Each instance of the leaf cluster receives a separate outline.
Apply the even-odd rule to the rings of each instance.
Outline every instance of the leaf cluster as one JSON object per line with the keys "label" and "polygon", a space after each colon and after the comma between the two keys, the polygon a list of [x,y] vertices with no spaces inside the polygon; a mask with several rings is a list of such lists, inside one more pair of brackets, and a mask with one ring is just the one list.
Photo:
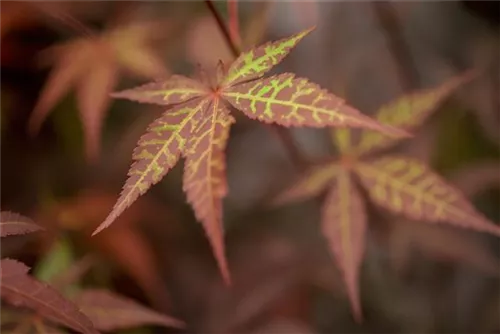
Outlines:
{"label": "leaf cluster", "polygon": [[384,125],[364,115],[337,97],[304,78],[296,77],[292,72],[265,77],[266,73],[283,60],[297,43],[311,32],[312,28],[289,37],[253,48],[243,53],[226,69],[223,63],[219,62],[215,70],[209,73],[201,70],[197,79],[176,75],[165,81],[159,81],[113,94],[114,96],[144,103],[158,104],[169,108],[149,126],[133,153],[134,162],[129,171],[128,178],[113,210],[93,234],[109,226],[120,214],[153,185],[159,182],[177,162],[181,156],[186,159],[183,183],[184,190],[198,220],[202,222],[210,241],[221,272],[225,281],[230,283],[230,276],[224,250],[222,212],[222,199],[227,193],[224,151],[228,140],[230,127],[235,121],[232,115],[233,110],[239,110],[248,117],[264,123],[272,123],[287,127],[296,126],[322,127],[335,126],[364,128],[394,136],[406,136],[406,133],[393,127]]}
{"label": "leaf cluster", "polygon": [[[0,296],[3,301],[15,307],[14,317],[2,320],[2,326],[16,326],[16,333],[20,333],[22,329],[26,331],[33,327],[36,333],[59,332],[58,326],[69,328],[80,333],[96,334],[100,331],[106,331],[130,328],[147,325],[155,325],[180,328],[184,326],[183,322],[172,317],[166,316],[139,304],[132,300],[104,289],[84,289],[78,292],[76,297],[70,299],[65,294],[65,285],[49,284],[28,274],[30,268],[21,262],[8,258],[0,260]],[[1,237],[24,234],[43,230],[43,228],[36,224],[31,219],[15,213],[5,211],[0,213],[0,233]],[[32,311],[28,315],[24,315],[21,311],[25,309]]]}

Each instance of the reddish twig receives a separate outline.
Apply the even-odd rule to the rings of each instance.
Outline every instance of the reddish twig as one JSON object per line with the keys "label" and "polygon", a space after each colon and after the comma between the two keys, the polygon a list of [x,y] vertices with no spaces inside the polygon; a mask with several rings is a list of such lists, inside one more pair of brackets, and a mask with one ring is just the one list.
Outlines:
{"label": "reddish twig", "polygon": [[419,86],[419,77],[415,63],[407,46],[402,35],[402,26],[393,5],[386,1],[374,1],[372,4],[375,15],[386,36],[390,52],[395,59],[396,68],[399,81],[404,91],[411,91]]}
{"label": "reddish twig", "polygon": [[210,11],[214,17],[223,36],[232,53],[235,58],[238,57],[241,52],[231,37],[231,36],[228,29],[225,24],[221,16],[215,7],[212,1],[210,0],[205,0],[205,3]]}
{"label": "reddish twig", "polygon": [[229,27],[229,33],[232,40],[233,40],[239,50],[241,47],[241,41],[239,23],[238,6],[238,4],[237,0],[228,0]]}
{"label": "reddish twig", "polygon": [[[302,170],[308,166],[307,159],[303,156],[295,143],[291,134],[287,129],[278,126],[273,125],[269,126],[278,137],[282,143],[294,165],[297,169]],[[223,35],[226,42],[232,52],[234,57],[237,58],[241,52],[231,35],[228,28],[211,0],[205,0],[205,3],[217,22],[219,29]]]}

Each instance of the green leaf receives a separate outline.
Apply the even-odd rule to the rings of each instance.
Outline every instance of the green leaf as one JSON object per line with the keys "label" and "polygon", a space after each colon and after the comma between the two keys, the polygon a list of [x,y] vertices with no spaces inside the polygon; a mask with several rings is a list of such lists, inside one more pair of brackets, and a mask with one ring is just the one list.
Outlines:
{"label": "green leaf", "polygon": [[67,238],[61,237],[55,242],[46,254],[40,260],[34,270],[34,276],[42,281],[49,282],[58,275],[63,272],[67,271],[75,260],[70,242]]}
{"label": "green leaf", "polygon": [[333,141],[341,154],[349,154],[352,148],[351,130],[348,128],[339,128],[331,131],[331,133]]}
{"label": "green leaf", "polygon": [[242,82],[247,81],[261,77],[276,65],[281,62],[296,45],[303,38],[312,31],[316,27],[312,27],[297,34],[274,42],[267,43],[242,54],[234,61],[228,71],[228,74],[222,82],[222,87],[234,86]]}

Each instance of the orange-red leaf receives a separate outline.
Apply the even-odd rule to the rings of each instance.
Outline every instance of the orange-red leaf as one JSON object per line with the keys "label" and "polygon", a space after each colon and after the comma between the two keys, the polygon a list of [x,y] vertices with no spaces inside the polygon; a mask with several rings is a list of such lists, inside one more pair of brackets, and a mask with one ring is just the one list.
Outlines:
{"label": "orange-red leaf", "polygon": [[143,103],[147,103],[165,105],[177,104],[183,102],[205,95],[207,92],[206,88],[198,82],[189,78],[179,75],[173,75],[168,80],[149,83],[141,86],[112,94],[113,97],[118,98],[122,98]]}
{"label": "orange-red leaf", "polygon": [[366,221],[366,215],[361,196],[348,171],[343,170],[339,173],[333,186],[330,190],[323,205],[322,212],[322,231],[324,236],[328,239],[331,250],[342,272],[354,315],[357,321],[361,321],[362,314],[360,305],[358,284],[359,274],[365,247]]}
{"label": "orange-red leaf", "polygon": [[267,123],[276,123],[287,127],[294,126],[324,127],[331,126],[345,126],[365,128],[383,132],[390,135],[399,136],[406,136],[406,133],[392,127],[383,125],[356,110],[348,105],[341,99],[303,78],[296,78],[294,74],[287,73],[259,80],[241,84],[227,89],[222,92],[222,96],[236,108],[242,111],[249,117]]}
{"label": "orange-red leaf", "polygon": [[143,135],[133,153],[134,162],[131,167],[128,174],[129,177],[124,186],[120,196],[113,209],[106,219],[96,230],[93,234],[93,236],[108,226],[128,207],[141,195],[145,193],[151,186],[159,182],[176,163],[184,150],[188,139],[196,128],[203,111],[208,106],[209,100],[196,99],[187,103],[179,105],[167,111],[159,118],[149,125],[147,133]]}
{"label": "orange-red leaf", "polygon": [[144,306],[139,304],[132,300],[122,296],[117,295],[106,290],[94,289],[88,289],[81,292],[76,299],[76,303],[84,314],[86,314],[92,321],[94,325],[98,330],[107,331],[113,331],[147,325],[157,325],[180,328],[184,327],[184,323],[181,321],[166,315],[161,314]]}
{"label": "orange-red leaf", "polygon": [[57,53],[58,59],[54,68],[51,72],[47,81],[41,93],[33,112],[30,117],[29,124],[29,129],[32,135],[38,132],[41,125],[51,110],[56,104],[70,89],[78,80],[81,75],[89,68],[90,64],[91,51],[87,46],[86,41],[78,40],[57,48]]}
{"label": "orange-red leaf", "polygon": [[229,284],[230,276],[224,249],[224,238],[222,216],[222,198],[227,194],[227,186],[225,176],[225,159],[224,152],[229,134],[230,126],[234,121],[233,117],[229,115],[229,112],[219,99],[215,99],[210,107],[210,111],[200,123],[192,138],[187,145],[183,186],[189,203],[193,206],[197,219],[202,222],[212,246],[215,256],[224,279]]}
{"label": "orange-red leaf", "polygon": [[[381,107],[377,112],[376,119],[383,124],[394,126],[404,130],[412,131],[423,123],[428,117],[433,112],[440,106],[443,101],[447,98],[460,86],[471,79],[475,72],[467,72],[466,74],[452,78],[439,86],[405,95]],[[373,150],[386,148],[397,142],[397,139],[388,137],[381,133],[370,131],[363,131],[358,146],[352,149],[358,154],[363,154]]]}
{"label": "orange-red leaf", "polygon": [[41,226],[37,225],[30,219],[19,214],[11,212],[6,211],[2,211],[0,214],[0,237],[4,237],[10,235],[14,235],[25,234],[38,231],[43,229]]}
{"label": "orange-red leaf", "polygon": [[80,38],[53,47],[47,52],[48,58],[55,65],[37,103],[29,122],[29,130],[33,135],[37,132],[50,111],[63,96],[71,89],[76,89],[78,93],[80,112],[84,128],[87,157],[92,159],[97,156],[100,145],[101,124],[109,102],[109,93],[113,89],[117,79],[119,70],[126,70],[153,78],[165,75],[167,71],[162,63],[153,53],[149,44],[153,30],[158,25],[146,24],[130,24],[107,30],[98,35]]}
{"label": "orange-red leaf", "polygon": [[394,212],[403,214],[413,220],[425,220],[431,222],[447,222],[464,227],[494,234],[500,236],[500,227],[490,222],[478,212],[474,208],[467,200],[458,189],[448,184],[424,164],[412,158],[393,156],[388,156],[371,161],[358,163],[355,169],[365,187],[373,200],[380,205]]}
{"label": "orange-red leaf", "polygon": [[341,168],[339,165],[330,163],[322,166],[314,167],[304,175],[302,175],[298,181],[279,195],[274,202],[277,204],[282,204],[290,202],[298,201],[318,195],[324,190],[325,190],[331,181],[341,172]]}
{"label": "orange-red leaf", "polygon": [[45,318],[66,326],[82,333],[88,333],[95,334],[97,333],[91,321],[83,314],[78,309],[73,303],[67,300],[58,292],[50,286],[27,275],[29,268],[23,264],[15,260],[9,259],[4,259],[0,261],[1,295],[3,299],[14,305],[27,307],[35,311]]}
{"label": "orange-red leaf", "polygon": [[80,116],[83,125],[85,140],[85,147],[86,155],[89,160],[94,160],[98,157],[99,153],[103,120],[110,101],[109,96],[115,85],[118,72],[116,65],[109,59],[103,59],[103,61],[95,64],[82,78],[77,87],[77,93]]}

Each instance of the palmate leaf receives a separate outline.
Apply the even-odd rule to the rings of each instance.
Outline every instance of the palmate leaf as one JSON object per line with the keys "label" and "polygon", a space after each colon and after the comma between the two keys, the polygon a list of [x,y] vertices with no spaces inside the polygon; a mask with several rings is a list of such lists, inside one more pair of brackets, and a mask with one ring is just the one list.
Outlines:
{"label": "palmate leaf", "polygon": [[164,176],[177,162],[181,154],[185,148],[186,143],[197,126],[201,113],[209,104],[209,100],[205,99],[196,99],[185,104],[180,105],[168,110],[148,127],[147,133],[141,137],[138,144],[133,153],[133,158],[135,161],[132,165],[128,173],[129,177],[124,186],[120,196],[112,211],[106,219],[96,230],[93,234],[93,236],[108,226],[129,206],[141,195],[145,193],[151,186],[159,182]]}
{"label": "palmate leaf", "polygon": [[331,126],[343,126],[367,128],[383,132],[389,135],[398,136],[406,136],[406,133],[390,126],[385,126],[375,121],[349,106],[341,99],[303,78],[296,78],[294,74],[286,73],[259,80],[241,84],[223,90],[222,97],[232,104],[235,108],[241,110],[249,117],[267,123],[276,123],[287,127],[292,126],[324,127]]}
{"label": "palmate leaf", "polygon": [[163,177],[182,155],[186,158],[184,189],[198,219],[202,222],[210,241],[222,274],[226,282],[230,281],[224,252],[221,201],[227,191],[225,179],[224,149],[230,126],[234,121],[226,107],[231,105],[251,118],[256,118],[260,121],[288,126],[310,126],[314,127],[341,126],[363,127],[395,136],[408,136],[405,132],[389,126],[384,126],[345,104],[343,100],[331,94],[305,79],[296,77],[292,74],[284,74],[265,79],[260,78],[284,58],[289,52],[310,30],[279,41],[267,44],[244,53],[233,63],[227,72],[220,62],[211,77],[207,77],[204,71],[200,71],[200,82],[181,76],[174,76],[167,81],[155,82],[114,94],[112,96],[147,103],[166,105],[174,108],[169,110],[148,129],[148,133],[142,137],[134,153],[134,163],[129,172],[129,177],[116,204],[107,218],[95,231],[94,235],[109,225],[135,200]]}
{"label": "palmate leaf", "polygon": [[[401,97],[381,107],[378,111],[375,117],[378,121],[384,124],[393,126],[410,131],[420,126],[454,91],[472,78],[475,72],[467,72],[464,74],[453,78],[436,87],[412,93]],[[396,143],[399,138],[390,137],[381,133],[368,130],[363,130],[358,145],[351,150],[358,155],[365,154],[372,151],[386,148]]]}
{"label": "palmate leaf", "polygon": [[446,222],[460,226],[494,234],[500,237],[500,227],[490,222],[475,210],[459,190],[448,184],[424,164],[411,158],[396,156],[392,157],[388,156],[371,161],[358,163],[355,167],[355,171],[374,202],[396,213],[400,213],[413,220],[422,220],[430,222]]}
{"label": "palmate leaf", "polygon": [[359,273],[364,253],[365,246],[366,222],[366,214],[362,198],[355,184],[348,171],[342,170],[337,176],[323,204],[322,213],[322,233],[328,239],[331,250],[342,272],[355,319],[360,321],[362,316],[359,298],[358,283]]}
{"label": "palmate leaf", "polygon": [[136,75],[152,78],[165,76],[167,71],[161,60],[157,57],[149,46],[150,39],[158,25],[146,23],[134,24],[129,24],[107,30],[97,35],[81,38],[53,47],[45,52],[47,60],[55,65],[53,69],[29,120],[29,130],[33,135],[38,132],[43,122],[59,100],[71,89],[76,89],[80,113],[84,130],[86,156],[90,161],[98,157],[100,147],[102,123],[109,103],[109,95],[118,79],[121,70],[131,72]]}
{"label": "palmate leaf", "polygon": [[6,237],[4,236],[24,234],[39,231],[44,229],[35,223],[30,219],[19,214],[12,212],[6,211],[2,211],[0,214],[0,237]]}
{"label": "palmate leaf", "polygon": [[225,256],[223,235],[222,216],[222,198],[227,194],[227,186],[225,176],[226,170],[224,152],[229,135],[230,125],[235,121],[221,101],[215,99],[210,107],[211,114],[202,121],[187,144],[183,188],[187,195],[188,202],[193,206],[197,219],[203,223],[216,257],[221,272],[226,282],[230,283],[230,276]]}
{"label": "palmate leaf", "polygon": [[128,298],[111,293],[110,291],[98,289],[88,289],[82,291],[77,297],[75,302],[79,307],[83,313],[87,315],[98,330],[107,331],[114,331],[147,325],[159,325],[169,327],[182,328],[185,324],[181,321],[147,308]]}
{"label": "palmate leaf", "polygon": [[50,320],[68,327],[82,333],[95,334],[99,333],[95,329],[91,321],[71,302],[67,300],[56,290],[47,284],[39,281],[33,278],[28,275],[29,268],[20,262],[10,259],[4,259],[0,261],[1,294],[1,298],[13,305],[27,307],[35,311],[43,317]]}

